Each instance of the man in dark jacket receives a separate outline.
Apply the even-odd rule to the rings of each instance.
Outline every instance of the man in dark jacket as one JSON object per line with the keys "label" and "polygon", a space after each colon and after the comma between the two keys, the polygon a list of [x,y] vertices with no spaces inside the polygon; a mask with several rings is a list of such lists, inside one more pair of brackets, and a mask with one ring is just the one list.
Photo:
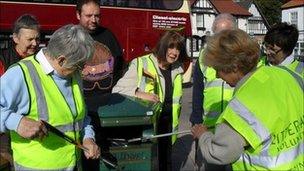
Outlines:
{"label": "man in dark jacket", "polygon": [[[78,0],[76,7],[76,16],[79,21],[79,24],[85,28],[90,34],[94,40],[99,42],[106,46],[109,50],[112,56],[114,61],[114,65],[109,65],[108,68],[112,69],[112,74],[110,74],[106,77],[98,77],[101,75],[108,75],[103,73],[95,73],[90,75],[90,77],[96,77],[93,82],[85,78],[83,79],[85,101],[89,112],[88,114],[92,119],[92,123],[96,131],[96,140],[102,151],[103,154],[108,151],[109,144],[106,140],[107,135],[105,134],[108,132],[101,128],[97,111],[98,107],[106,104],[107,103],[112,91],[112,88],[121,77],[124,69],[124,61],[122,55],[122,50],[117,40],[113,34],[110,30],[104,27],[100,26],[100,20],[101,16],[100,7],[100,0]],[[84,166],[89,170],[98,170],[99,165],[99,161],[90,161],[84,160]],[[91,70],[99,71],[103,71],[103,69],[99,69],[100,65],[95,62],[90,63],[86,63],[88,64]],[[109,61],[108,64],[112,64],[112,61]],[[105,63],[101,65],[105,66]]]}

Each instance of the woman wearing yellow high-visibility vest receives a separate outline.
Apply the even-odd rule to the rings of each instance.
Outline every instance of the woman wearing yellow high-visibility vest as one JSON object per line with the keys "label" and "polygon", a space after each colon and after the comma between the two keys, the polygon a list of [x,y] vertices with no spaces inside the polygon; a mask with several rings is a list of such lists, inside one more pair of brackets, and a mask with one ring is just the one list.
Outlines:
{"label": "woman wearing yellow high-visibility vest", "polygon": [[299,32],[297,28],[293,25],[286,23],[278,23],[274,25],[273,25],[266,34],[264,40],[263,46],[264,52],[270,65],[287,66],[291,71],[295,72],[304,78],[304,63],[303,56],[301,57],[302,56],[297,57],[293,52],[294,48],[296,47],[299,36]]}
{"label": "woman wearing yellow high-visibility vest", "polygon": [[[182,75],[183,71],[182,64],[187,56],[183,37],[175,31],[167,31],[160,39],[152,53],[137,58],[132,61],[128,70],[121,80],[120,79],[115,87],[114,86],[113,92],[117,92],[131,96],[136,96],[140,98],[156,102],[159,101],[163,104],[161,112],[158,121],[157,133],[159,134],[177,131],[181,107],[182,85]],[[171,154],[172,144],[176,141],[176,136],[164,138],[159,139],[159,170],[171,170]]]}
{"label": "woman wearing yellow high-visibility vest", "polygon": [[0,121],[0,132],[10,131],[14,163],[15,170],[29,170],[33,171],[50,170],[55,170],[68,171],[81,169],[80,160],[80,151],[74,144],[70,143],[47,128],[43,121],[48,123],[78,143],[82,143],[87,150],[85,153],[86,158],[97,159],[100,155],[100,151],[94,140],[94,132],[89,119],[86,115],[85,105],[81,89],[79,69],[81,70],[85,62],[91,58],[94,51],[93,40],[87,32],[80,26],[71,24],[62,27],[55,31],[48,43],[47,47],[42,49],[36,54],[28,57],[20,61],[7,70],[5,74],[0,78],[0,108],[1,114]]}
{"label": "woman wearing yellow high-visibility vest", "polygon": [[303,170],[304,145],[303,142],[303,124],[304,117],[303,80],[299,75],[292,72],[285,68],[264,66],[256,67],[259,57],[259,45],[242,30],[225,30],[215,35],[208,40],[205,54],[204,63],[208,66],[213,67],[216,71],[218,76],[235,88],[232,99],[221,115],[217,123],[214,133],[208,131],[206,126],[197,125],[192,128],[192,133],[194,137],[199,138],[199,145],[203,156],[209,163],[220,164],[225,164],[232,163],[233,170]]}

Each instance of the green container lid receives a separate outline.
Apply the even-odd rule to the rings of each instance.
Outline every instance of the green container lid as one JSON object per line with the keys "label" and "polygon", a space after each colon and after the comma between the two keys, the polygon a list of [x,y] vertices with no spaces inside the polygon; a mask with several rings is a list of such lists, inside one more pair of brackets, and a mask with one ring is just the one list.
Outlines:
{"label": "green container lid", "polygon": [[120,126],[139,125],[145,125],[154,124],[155,118],[161,107],[161,103],[154,103],[150,101],[144,100],[134,97],[124,95],[117,93],[113,93],[110,98],[107,104],[98,108],[98,114],[101,122],[101,126],[106,127]]}

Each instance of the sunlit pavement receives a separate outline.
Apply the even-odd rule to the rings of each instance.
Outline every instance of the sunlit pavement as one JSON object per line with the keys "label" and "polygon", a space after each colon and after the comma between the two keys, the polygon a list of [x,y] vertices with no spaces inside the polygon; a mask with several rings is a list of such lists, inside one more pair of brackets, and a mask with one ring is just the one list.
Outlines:
{"label": "sunlit pavement", "polygon": [[[182,170],[187,171],[199,170],[203,170],[202,163],[202,158],[200,152],[198,152],[197,159],[198,162],[195,162],[195,144],[191,134],[186,134],[184,135],[180,135],[176,143],[175,143],[173,147],[172,162],[172,166],[174,171]],[[183,88],[182,110],[181,114],[180,119],[179,131],[185,130],[189,130],[191,127],[191,122],[190,124],[189,119],[192,109],[192,85],[191,83],[189,84]]]}

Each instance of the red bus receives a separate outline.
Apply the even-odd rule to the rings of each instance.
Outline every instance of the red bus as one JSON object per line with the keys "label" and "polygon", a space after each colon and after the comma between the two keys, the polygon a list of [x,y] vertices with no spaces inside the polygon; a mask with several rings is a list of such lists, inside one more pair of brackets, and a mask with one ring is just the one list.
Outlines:
{"label": "red bus", "polygon": [[[183,33],[187,38],[191,36],[191,28],[190,15],[189,11],[190,7],[189,1],[183,0],[101,0],[101,22],[102,26],[109,28],[117,38],[123,51],[123,57],[128,62],[134,58],[144,54],[147,51],[154,46],[159,38],[161,33],[166,30],[177,30]],[[42,39],[47,38],[53,31],[66,24],[73,23],[78,23],[76,16],[75,0],[27,0],[9,1],[5,0],[0,2],[0,34],[1,48],[5,48],[5,39],[9,39],[11,32],[12,25],[17,18],[23,14],[28,13],[36,16],[41,25],[41,31]]]}

